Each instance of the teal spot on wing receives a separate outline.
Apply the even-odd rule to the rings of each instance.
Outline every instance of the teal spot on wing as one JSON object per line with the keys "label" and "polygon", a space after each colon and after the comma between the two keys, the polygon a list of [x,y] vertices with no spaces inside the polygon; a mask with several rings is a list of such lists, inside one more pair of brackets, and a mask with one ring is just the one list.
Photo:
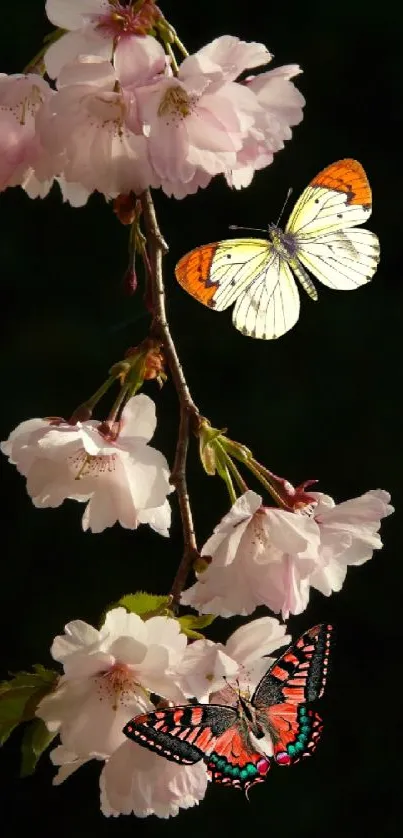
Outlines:
{"label": "teal spot on wing", "polygon": [[312,725],[310,717],[307,712],[307,708],[303,706],[298,709],[298,715],[299,729],[294,741],[294,742],[288,744],[286,748],[287,753],[291,756],[297,756],[304,751],[311,735],[312,729]]}

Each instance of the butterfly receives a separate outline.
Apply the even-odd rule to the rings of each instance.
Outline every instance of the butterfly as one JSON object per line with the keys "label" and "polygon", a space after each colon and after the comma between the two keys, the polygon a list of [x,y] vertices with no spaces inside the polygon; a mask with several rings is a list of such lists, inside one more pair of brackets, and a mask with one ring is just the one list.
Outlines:
{"label": "butterfly", "polygon": [[176,277],[181,286],[201,303],[220,312],[235,302],[233,321],[235,327],[245,335],[266,340],[280,337],[294,326],[299,317],[300,299],[294,275],[311,298],[317,300],[317,292],[307,270],[326,286],[336,290],[354,290],[371,279],[376,270],[380,254],[379,240],[375,234],[365,229],[353,229],[365,222],[371,214],[371,190],[364,170],[360,163],[352,159],[344,159],[327,167],[312,180],[295,205],[284,231],[274,224],[268,226],[269,240],[254,238],[238,238],[200,246],[182,257],[175,267]]}
{"label": "butterfly", "polygon": [[236,706],[198,703],[165,708],[137,716],[127,723],[123,731],[128,738],[170,760],[183,765],[191,765],[201,760],[206,763],[210,779],[217,783],[246,791],[255,784],[263,782],[270,768],[270,758],[259,748],[258,741],[268,734],[273,745],[273,761],[280,765],[291,765],[314,751],[322,729],[321,717],[312,709],[311,704],[323,695],[327,675],[332,627],[321,623],[307,631],[273,664],[262,678],[250,701],[238,694]]}

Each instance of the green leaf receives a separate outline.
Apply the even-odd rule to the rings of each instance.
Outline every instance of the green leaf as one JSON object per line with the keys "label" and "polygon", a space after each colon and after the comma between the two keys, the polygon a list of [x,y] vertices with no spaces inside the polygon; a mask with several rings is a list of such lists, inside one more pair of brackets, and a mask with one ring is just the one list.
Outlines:
{"label": "green leaf", "polygon": [[56,671],[47,669],[39,664],[35,664],[33,673],[21,672],[17,673],[9,680],[3,682],[0,686],[0,745],[6,741],[13,729],[23,722],[29,721],[35,718],[35,712],[39,702],[44,696],[51,692],[59,677]]}
{"label": "green leaf", "polygon": [[10,735],[17,725],[18,724],[12,721],[7,722],[0,722],[0,747],[6,742]]}
{"label": "green leaf", "polygon": [[133,594],[128,594],[122,597],[114,607],[124,606],[129,612],[134,613],[146,619],[152,616],[157,616],[169,613],[169,607],[172,601],[171,596],[154,595],[139,591]]}
{"label": "green leaf", "polygon": [[192,615],[188,614],[178,618],[181,627],[181,631],[188,637],[192,639],[203,639],[204,635],[200,633],[197,629],[202,629],[210,625],[215,619],[215,615],[211,614],[201,615]]}
{"label": "green leaf", "polygon": [[45,724],[41,719],[37,718],[26,727],[23,738],[21,750],[22,755],[21,770],[21,777],[25,777],[34,773],[38,760],[42,754],[48,747],[57,734],[57,732],[49,732]]}

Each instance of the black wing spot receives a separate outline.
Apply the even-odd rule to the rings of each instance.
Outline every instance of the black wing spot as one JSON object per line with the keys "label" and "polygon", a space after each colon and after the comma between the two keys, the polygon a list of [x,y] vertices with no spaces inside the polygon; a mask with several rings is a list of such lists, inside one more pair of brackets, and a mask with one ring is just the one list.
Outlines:
{"label": "black wing spot", "polygon": [[317,197],[315,200],[315,204],[318,204],[319,203],[319,199]]}
{"label": "black wing spot", "polygon": [[227,255],[226,253],[226,258],[229,259],[231,259],[231,255],[229,252]]}
{"label": "black wing spot", "polygon": [[337,216],[337,218],[341,219],[343,217],[342,213],[338,213]]}

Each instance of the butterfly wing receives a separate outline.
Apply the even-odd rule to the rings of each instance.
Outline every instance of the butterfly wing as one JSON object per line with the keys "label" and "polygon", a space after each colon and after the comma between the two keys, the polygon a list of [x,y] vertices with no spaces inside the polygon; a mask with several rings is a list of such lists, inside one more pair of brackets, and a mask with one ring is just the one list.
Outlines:
{"label": "butterfly wing", "polygon": [[273,251],[264,269],[238,298],[233,313],[233,322],[237,329],[248,336],[260,339],[272,339],[280,337],[292,328],[298,320],[300,308],[300,302],[298,290],[288,263],[281,255]]}
{"label": "butterfly wing", "polygon": [[248,731],[241,726],[239,714],[236,708],[223,705],[190,704],[161,710],[137,716],[126,725],[123,731],[128,738],[172,761],[186,765],[191,765],[203,759],[206,764],[212,781],[246,790],[255,783],[262,782],[269,768],[269,761],[253,748],[249,738]]}
{"label": "butterfly wing", "polygon": [[308,755],[314,751],[322,729],[320,716],[310,708],[310,704],[323,696],[326,681],[332,629],[329,625],[322,624],[312,628],[302,635],[272,666],[259,683],[252,699],[258,718],[264,729],[268,729],[273,742],[274,758],[278,764],[286,765],[296,762],[300,757]]}
{"label": "butterfly wing", "polygon": [[286,227],[285,234],[291,234],[295,243],[298,259],[324,284],[336,290],[353,290],[369,281],[375,272],[379,261],[379,241],[376,235],[368,230],[351,229],[363,223],[370,217],[372,206],[371,188],[363,168],[356,160],[346,159],[330,165],[312,180],[297,202]]}
{"label": "butterfly wing", "polygon": [[195,249],[181,258],[177,264],[175,270],[176,277],[181,286],[200,302],[218,311],[222,311],[232,304],[239,296],[265,268],[270,256],[271,245],[267,240],[250,238],[241,239],[225,240],[218,243],[204,245]]}
{"label": "butterfly wing", "polygon": [[175,270],[179,283],[199,301],[220,312],[237,301],[233,315],[233,322],[237,329],[247,336],[263,339],[273,339],[286,333],[298,320],[300,304],[298,290],[287,261],[273,249],[272,244],[268,240],[247,238],[227,240],[197,248],[184,256],[178,263]]}

